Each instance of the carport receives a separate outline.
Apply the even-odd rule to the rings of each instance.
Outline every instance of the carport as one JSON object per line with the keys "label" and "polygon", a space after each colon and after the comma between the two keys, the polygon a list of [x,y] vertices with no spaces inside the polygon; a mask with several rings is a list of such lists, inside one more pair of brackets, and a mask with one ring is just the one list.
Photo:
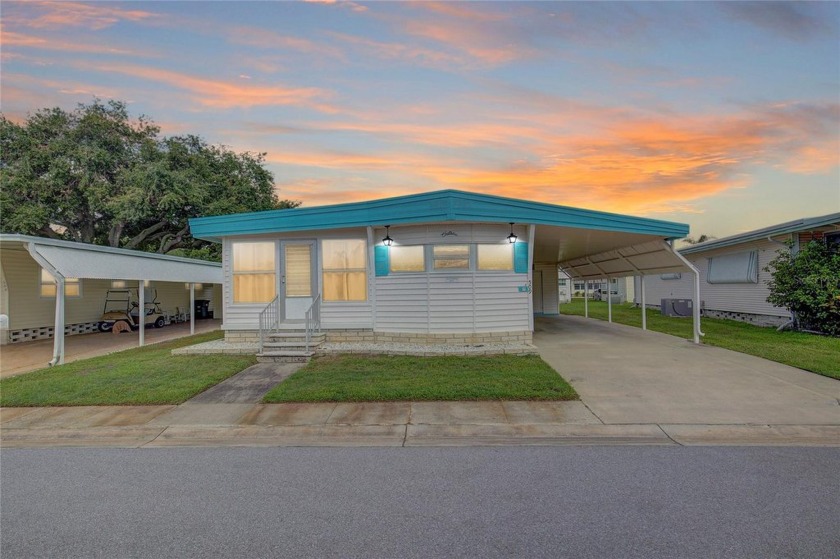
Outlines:
{"label": "carport", "polygon": [[[219,285],[223,282],[221,264],[217,263],[136,251],[21,235],[0,235],[0,244],[4,253],[25,250],[34,262],[54,278],[55,286],[55,298],[53,338],[53,355],[49,365],[64,364],[65,350],[65,314],[68,280],[105,280],[120,282],[127,288],[137,287],[139,309],[145,309],[145,287],[148,282],[165,282],[183,284],[190,292],[190,334],[195,332],[195,314],[194,310],[196,285]],[[24,260],[4,258],[3,273],[2,314],[6,316],[5,320],[14,319],[8,316],[10,305],[9,297],[11,288],[28,293],[22,287],[18,289],[16,285],[24,283],[30,272],[20,272]],[[145,345],[145,327],[138,328],[138,345]]]}
{"label": "carport", "polygon": [[[645,289],[645,275],[690,272],[694,275],[692,310],[693,314],[693,341],[698,344],[702,333],[700,327],[700,292],[699,270],[672,247],[673,239],[652,239],[625,233],[619,234],[602,230],[578,236],[553,228],[543,235],[543,243],[539,242],[539,229],[535,251],[544,251],[546,258],[556,254],[559,267],[574,279],[585,280],[585,311],[588,318],[588,280],[606,279],[608,286],[611,279],[639,275],[641,287],[641,308],[646,310]],[[612,295],[607,295],[609,322],[612,322]],[[642,311],[642,329],[647,330],[646,313]],[[576,246],[574,240],[581,241]]]}

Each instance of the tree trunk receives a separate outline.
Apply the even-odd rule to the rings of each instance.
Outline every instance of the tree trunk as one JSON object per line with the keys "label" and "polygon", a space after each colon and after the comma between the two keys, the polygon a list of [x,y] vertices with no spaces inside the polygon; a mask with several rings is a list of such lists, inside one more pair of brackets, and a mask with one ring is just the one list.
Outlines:
{"label": "tree trunk", "polygon": [[123,231],[125,226],[125,222],[119,221],[114,223],[109,233],[108,240],[110,247],[119,247],[119,242]]}

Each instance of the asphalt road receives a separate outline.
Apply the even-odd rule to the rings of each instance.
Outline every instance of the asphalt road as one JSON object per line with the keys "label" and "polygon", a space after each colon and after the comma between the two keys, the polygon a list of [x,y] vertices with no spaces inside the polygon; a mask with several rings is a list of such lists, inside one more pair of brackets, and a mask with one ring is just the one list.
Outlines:
{"label": "asphalt road", "polygon": [[619,558],[836,557],[840,546],[840,485],[837,477],[840,449],[820,448],[637,447],[565,447],[495,448],[363,448],[79,449],[3,450],[0,471],[0,553],[4,559],[34,557],[530,557]]}

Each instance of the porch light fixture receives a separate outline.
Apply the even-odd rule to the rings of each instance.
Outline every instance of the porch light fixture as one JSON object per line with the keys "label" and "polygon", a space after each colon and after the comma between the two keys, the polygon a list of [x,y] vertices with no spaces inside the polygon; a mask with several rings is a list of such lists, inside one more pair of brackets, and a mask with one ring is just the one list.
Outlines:
{"label": "porch light fixture", "polygon": [[507,239],[510,244],[515,244],[518,238],[517,235],[514,234],[513,229],[514,222],[510,222],[511,229]]}
{"label": "porch light fixture", "polygon": [[382,239],[383,245],[388,246],[390,247],[393,243],[393,239],[390,237],[389,232],[390,225],[386,225],[385,227],[386,231],[386,236]]}

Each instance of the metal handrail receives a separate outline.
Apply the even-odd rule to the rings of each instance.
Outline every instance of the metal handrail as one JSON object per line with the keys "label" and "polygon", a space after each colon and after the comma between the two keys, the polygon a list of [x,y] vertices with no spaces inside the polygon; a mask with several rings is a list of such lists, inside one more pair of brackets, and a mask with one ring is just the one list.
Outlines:
{"label": "metal handrail", "polygon": [[259,353],[263,353],[263,350],[266,334],[278,329],[279,325],[279,294],[259,313]]}
{"label": "metal handrail", "polygon": [[321,326],[320,305],[321,307],[321,294],[319,293],[315,298],[310,306],[307,310],[305,316],[305,349],[308,354],[313,332],[316,331],[320,332]]}

